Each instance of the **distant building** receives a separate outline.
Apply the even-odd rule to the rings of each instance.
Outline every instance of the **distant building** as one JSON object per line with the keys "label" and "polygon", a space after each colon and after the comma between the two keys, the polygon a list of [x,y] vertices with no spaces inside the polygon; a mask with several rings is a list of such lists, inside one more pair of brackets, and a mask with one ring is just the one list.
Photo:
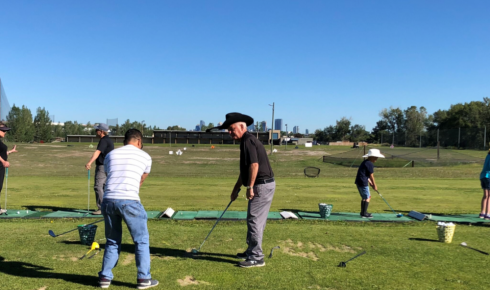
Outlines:
{"label": "distant building", "polygon": [[293,134],[298,134],[299,132],[299,126],[294,126],[293,129]]}
{"label": "distant building", "polygon": [[193,131],[201,131],[201,127],[199,124],[195,126],[195,130]]}
{"label": "distant building", "polygon": [[305,135],[309,135],[309,130],[307,129],[305,129]]}
{"label": "distant building", "polygon": [[284,131],[283,126],[283,119],[275,119],[274,130]]}
{"label": "distant building", "polygon": [[255,130],[255,126],[256,125],[252,124],[251,125],[247,127],[248,131],[252,131],[250,132],[255,131],[257,130]]}
{"label": "distant building", "polygon": [[267,127],[267,122],[265,121],[263,121],[261,122],[262,132],[267,132],[268,128]]}
{"label": "distant building", "polygon": [[201,130],[204,125],[205,127],[205,121],[204,120],[200,120],[200,125],[199,123],[200,129]]}

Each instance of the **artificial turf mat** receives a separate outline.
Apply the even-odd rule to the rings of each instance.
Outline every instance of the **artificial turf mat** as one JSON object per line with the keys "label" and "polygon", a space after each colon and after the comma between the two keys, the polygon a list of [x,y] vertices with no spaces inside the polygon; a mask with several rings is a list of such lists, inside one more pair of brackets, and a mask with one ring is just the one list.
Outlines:
{"label": "artificial turf mat", "polygon": [[157,217],[163,212],[159,211],[147,211],[148,220],[149,219],[159,218]]}
{"label": "artificial turf mat", "polygon": [[488,220],[480,219],[478,214],[471,214],[449,215],[432,215],[428,214],[427,217],[430,220],[440,222],[446,222],[467,223],[481,223],[490,222],[490,220]]}
{"label": "artificial turf mat", "polygon": [[394,214],[390,213],[373,213],[373,218],[369,219],[360,217],[359,213],[347,213],[343,212],[337,213],[332,213],[327,219],[321,218],[320,213],[318,212],[298,212],[298,214],[302,219],[311,220],[317,220],[340,221],[360,221],[364,222],[373,221],[379,222],[383,221],[388,222],[403,222],[416,221],[408,216],[404,216],[399,218]]}
{"label": "artificial turf mat", "polygon": [[29,210],[18,210],[8,209],[6,215],[5,213],[1,215],[0,214],[0,218],[21,218],[26,217],[37,212]]}
{"label": "artificial turf mat", "polygon": [[101,219],[102,215],[93,215],[85,210],[77,210],[75,211],[56,211],[48,214],[43,217],[50,218],[94,218],[96,217]]}
{"label": "artificial turf mat", "polygon": [[[222,218],[222,219],[229,220],[245,220],[247,217],[247,212],[245,211],[226,211]],[[224,211],[199,211],[195,217],[195,219],[218,219]],[[282,217],[279,212],[269,212],[268,215],[268,219],[282,219]]]}
{"label": "artificial turf mat", "polygon": [[173,215],[172,219],[179,220],[193,220],[197,214],[199,212],[195,211],[179,211]]}

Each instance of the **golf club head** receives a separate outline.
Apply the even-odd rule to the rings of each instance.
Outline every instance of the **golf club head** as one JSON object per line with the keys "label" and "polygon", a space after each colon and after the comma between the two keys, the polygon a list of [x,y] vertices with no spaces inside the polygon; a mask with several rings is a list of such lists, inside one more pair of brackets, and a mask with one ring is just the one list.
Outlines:
{"label": "golf club head", "polygon": [[51,230],[48,231],[50,232],[48,232],[50,236],[54,238],[55,237],[56,237],[55,233]]}
{"label": "golf club head", "polygon": [[345,268],[346,267],[346,263],[344,262],[339,262],[341,263],[337,266],[340,267]]}
{"label": "golf club head", "polygon": [[466,247],[467,245],[467,243],[465,242],[463,242],[459,245]]}
{"label": "golf club head", "polygon": [[403,217],[403,214],[399,213],[397,214],[397,218]]}
{"label": "golf club head", "polygon": [[200,252],[196,249],[192,249],[191,252],[194,256],[195,255],[199,253]]}
{"label": "golf club head", "polygon": [[269,258],[272,258],[273,253],[274,249],[279,248],[281,247],[279,246],[274,247],[272,248],[270,253]]}

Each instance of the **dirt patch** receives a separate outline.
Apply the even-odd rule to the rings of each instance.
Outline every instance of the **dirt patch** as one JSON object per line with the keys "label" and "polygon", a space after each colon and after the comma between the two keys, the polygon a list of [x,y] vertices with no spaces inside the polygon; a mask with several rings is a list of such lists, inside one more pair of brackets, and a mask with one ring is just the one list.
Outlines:
{"label": "dirt patch", "polygon": [[319,252],[333,251],[343,253],[356,253],[355,249],[359,249],[360,248],[355,248],[345,245],[336,246],[329,244],[324,245],[322,244],[311,242],[304,244],[300,241],[295,242],[289,239],[285,241],[279,241],[281,248],[284,253],[292,256],[296,256],[310,259],[314,261],[320,260],[317,254]]}
{"label": "dirt patch", "polygon": [[299,241],[296,245],[291,239],[289,239],[285,241],[280,241],[281,245],[281,250],[286,254],[293,256],[301,257],[310,259],[314,261],[318,261],[319,257],[312,251],[308,252],[299,251],[297,250],[303,248],[303,243]]}
{"label": "dirt patch", "polygon": [[206,285],[210,285],[210,283],[203,281],[199,281],[194,278],[191,276],[187,276],[183,279],[177,279],[177,283],[178,282],[180,286],[185,287],[183,286],[196,285],[200,285],[198,284]]}
{"label": "dirt patch", "polygon": [[80,259],[76,257],[71,257],[70,260],[73,261],[77,261]]}
{"label": "dirt patch", "polygon": [[154,259],[165,260],[173,260],[177,258],[169,256],[153,255],[153,253],[150,257],[152,261]]}
{"label": "dirt patch", "polygon": [[47,286],[44,286],[38,289],[36,290],[46,290],[47,288]]}
{"label": "dirt patch", "polygon": [[126,266],[127,265],[131,264],[135,259],[135,255],[133,254],[128,254],[122,263],[122,265]]}

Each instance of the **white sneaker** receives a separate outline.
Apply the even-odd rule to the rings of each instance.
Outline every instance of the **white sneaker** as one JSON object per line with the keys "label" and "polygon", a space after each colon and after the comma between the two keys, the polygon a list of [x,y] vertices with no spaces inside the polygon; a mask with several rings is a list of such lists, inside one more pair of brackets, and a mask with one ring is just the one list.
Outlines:
{"label": "white sneaker", "polygon": [[2,214],[7,212],[8,211],[4,209],[0,209],[0,215],[2,215]]}

